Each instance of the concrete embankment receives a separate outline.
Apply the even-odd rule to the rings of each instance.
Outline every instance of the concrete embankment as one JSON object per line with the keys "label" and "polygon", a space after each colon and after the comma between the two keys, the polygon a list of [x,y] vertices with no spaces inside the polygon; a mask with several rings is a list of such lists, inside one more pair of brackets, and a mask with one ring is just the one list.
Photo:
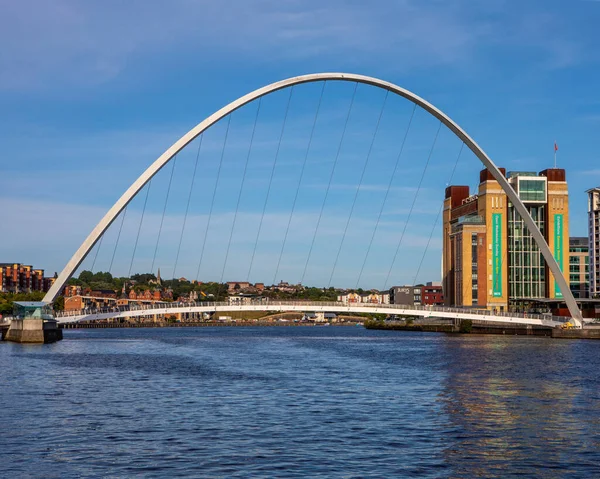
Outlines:
{"label": "concrete embankment", "polygon": [[442,322],[441,320],[422,324],[416,321],[407,323],[402,321],[393,322],[391,321],[367,321],[364,326],[370,329],[408,331],[435,332],[471,334],[516,335],[541,336],[550,337],[560,339],[600,339],[600,326],[587,326],[583,329],[565,329],[531,325],[516,325],[513,323],[493,323],[482,321],[473,321],[469,323],[458,321],[454,322],[452,321]]}
{"label": "concrete embankment", "polygon": [[46,343],[53,343],[62,339],[62,331],[57,325],[56,321],[42,321],[38,319],[13,319],[8,329],[2,327],[2,340],[19,343],[39,344]]}
{"label": "concrete embankment", "polygon": [[145,328],[182,327],[265,327],[269,326],[274,327],[321,327],[327,324],[333,326],[356,326],[357,323],[350,322],[338,323],[330,323],[286,322],[265,321],[251,322],[219,322],[204,321],[200,322],[177,322],[173,323],[159,322],[135,323],[104,323],[100,322],[80,323],[67,323],[58,325],[63,329],[90,329],[123,328]]}
{"label": "concrete embankment", "polygon": [[404,331],[427,332],[453,332],[455,327],[451,324],[407,324],[403,322],[369,321],[365,323],[365,329],[383,330]]}
{"label": "concrete embankment", "polygon": [[552,337],[560,339],[600,339],[600,327],[596,326],[588,326],[583,329],[561,329],[557,328],[552,330]]}
{"label": "concrete embankment", "polygon": [[527,325],[518,326],[513,323],[493,323],[482,321],[428,320],[422,321],[407,322],[401,321],[367,321],[364,326],[368,329],[407,331],[436,332],[452,333],[475,334],[517,335],[552,336],[552,329],[547,327]]}

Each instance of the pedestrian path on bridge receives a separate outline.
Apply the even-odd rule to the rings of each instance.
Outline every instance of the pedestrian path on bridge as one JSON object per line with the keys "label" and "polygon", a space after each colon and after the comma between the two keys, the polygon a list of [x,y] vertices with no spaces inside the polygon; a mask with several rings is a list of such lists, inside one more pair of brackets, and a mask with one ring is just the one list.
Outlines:
{"label": "pedestrian path on bridge", "polygon": [[534,325],[554,328],[568,322],[572,318],[547,315],[527,314],[508,312],[495,312],[488,310],[426,306],[357,303],[353,304],[337,302],[274,301],[263,301],[240,305],[233,305],[227,302],[166,303],[145,305],[132,305],[120,307],[91,310],[57,312],[56,318],[61,324],[85,321],[162,316],[176,314],[258,311],[271,312],[294,312],[355,313],[380,314],[409,317],[483,321],[493,323],[512,323],[520,325]]}

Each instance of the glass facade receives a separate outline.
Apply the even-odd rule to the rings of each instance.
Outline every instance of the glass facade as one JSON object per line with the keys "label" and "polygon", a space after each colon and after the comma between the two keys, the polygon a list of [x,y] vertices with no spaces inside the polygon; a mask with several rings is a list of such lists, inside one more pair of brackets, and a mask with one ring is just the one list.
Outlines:
{"label": "glass facade", "polygon": [[[529,231],[515,208],[509,203],[508,213],[509,261],[509,274],[510,296],[515,299],[526,298],[540,298],[546,296],[546,279],[545,264],[541,253]],[[527,207],[534,221],[545,236],[545,205]]]}
{"label": "glass facade", "polygon": [[546,202],[546,183],[545,178],[534,179],[530,178],[519,178],[518,183],[518,190],[520,199],[524,202]]}

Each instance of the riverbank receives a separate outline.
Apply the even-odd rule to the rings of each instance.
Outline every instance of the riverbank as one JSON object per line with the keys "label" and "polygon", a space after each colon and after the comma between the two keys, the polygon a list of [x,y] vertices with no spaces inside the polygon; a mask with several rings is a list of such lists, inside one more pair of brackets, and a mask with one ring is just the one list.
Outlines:
{"label": "riverbank", "polygon": [[365,329],[382,330],[405,331],[434,332],[441,332],[451,334],[488,334],[503,335],[552,336],[552,328],[541,326],[524,325],[520,326],[510,323],[492,323],[484,321],[458,320],[433,320],[411,321],[377,321],[373,320],[364,322]]}
{"label": "riverbank", "polygon": [[121,323],[104,323],[100,322],[80,323],[70,323],[60,324],[59,327],[63,329],[99,329],[122,328],[174,328],[197,327],[300,327],[314,327],[337,326],[355,326],[361,323],[351,322],[327,323],[293,322],[265,321],[250,322],[246,321],[229,322],[213,321],[201,321],[191,322],[161,322],[131,323],[127,322]]}
{"label": "riverbank", "polygon": [[481,321],[460,321],[454,322],[448,321],[444,322],[440,320],[427,323],[404,321],[366,321],[364,325],[366,329],[400,331],[439,332],[454,334],[504,335],[520,335],[550,337],[558,339],[591,339],[600,340],[600,326],[588,326],[583,329],[565,329],[526,325],[519,326],[509,323],[493,323]]}

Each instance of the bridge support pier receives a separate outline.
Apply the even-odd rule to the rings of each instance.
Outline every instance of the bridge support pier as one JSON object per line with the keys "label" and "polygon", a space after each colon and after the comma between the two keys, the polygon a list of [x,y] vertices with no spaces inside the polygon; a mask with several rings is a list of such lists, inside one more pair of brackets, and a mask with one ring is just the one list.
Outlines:
{"label": "bridge support pier", "polygon": [[6,335],[5,340],[13,342],[35,344],[50,343],[58,341],[62,339],[62,329],[58,328],[57,321],[53,320],[27,319],[13,319]]}

